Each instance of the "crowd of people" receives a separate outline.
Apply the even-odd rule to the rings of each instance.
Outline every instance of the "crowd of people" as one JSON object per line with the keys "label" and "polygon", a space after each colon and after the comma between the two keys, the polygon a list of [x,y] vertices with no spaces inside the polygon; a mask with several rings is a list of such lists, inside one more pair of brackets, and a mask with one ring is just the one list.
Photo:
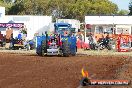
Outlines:
{"label": "crowd of people", "polygon": [[108,33],[104,34],[102,34],[102,37],[101,37],[97,40],[93,34],[91,32],[88,36],[88,38],[85,38],[84,34],[80,32],[81,33],[77,33],[76,38],[77,36],[77,41],[80,41],[81,48],[83,48],[83,44],[85,43],[84,38],[85,40],[88,39],[88,43],[89,49],[90,49],[94,50],[100,47],[103,47],[108,48],[109,46],[110,38]]}

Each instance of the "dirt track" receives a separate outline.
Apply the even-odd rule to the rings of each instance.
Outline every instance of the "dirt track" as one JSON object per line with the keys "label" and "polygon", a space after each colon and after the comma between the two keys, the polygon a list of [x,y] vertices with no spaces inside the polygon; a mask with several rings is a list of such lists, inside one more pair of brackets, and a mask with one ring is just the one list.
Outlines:
{"label": "dirt track", "polygon": [[[68,58],[62,57],[40,57],[35,55],[29,54],[31,55],[23,54],[14,54],[0,53],[0,88],[76,88],[79,86],[79,82],[82,76],[81,75],[81,70],[84,66],[85,68],[85,69],[89,71],[90,76],[92,75],[96,75],[92,78],[95,79],[125,79],[127,76],[130,81],[132,75],[129,73],[132,72],[131,66],[129,63],[128,69],[130,70],[124,71],[127,69],[120,70],[129,61],[125,60],[129,57],[113,56],[90,56],[86,56],[66,57]],[[100,86],[94,87],[96,86],[90,88],[111,88],[110,86],[104,87]],[[124,87],[121,88],[132,88],[132,87],[128,86],[126,86]],[[114,88],[118,88],[116,87],[111,87]],[[125,78],[124,76],[125,74]]]}

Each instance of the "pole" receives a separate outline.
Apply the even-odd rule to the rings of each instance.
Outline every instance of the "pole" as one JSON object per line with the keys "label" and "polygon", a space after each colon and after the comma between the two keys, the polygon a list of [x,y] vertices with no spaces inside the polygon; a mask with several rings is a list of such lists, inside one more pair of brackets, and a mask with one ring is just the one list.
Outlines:
{"label": "pole", "polygon": [[86,23],[84,21],[84,27],[85,25],[84,30],[84,43],[86,39],[86,31],[87,27],[86,29]]}

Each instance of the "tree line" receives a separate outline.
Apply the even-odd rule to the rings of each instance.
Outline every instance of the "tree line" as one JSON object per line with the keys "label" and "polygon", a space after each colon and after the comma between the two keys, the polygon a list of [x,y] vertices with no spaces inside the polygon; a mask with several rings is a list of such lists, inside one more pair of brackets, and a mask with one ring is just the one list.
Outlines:
{"label": "tree line", "polygon": [[51,15],[55,18],[62,18],[73,19],[77,19],[81,21],[85,20],[84,19],[84,16],[89,15],[124,15],[129,13],[125,10],[120,10],[119,12],[118,6],[114,3],[109,0],[15,0],[15,2],[12,2],[12,0],[0,0],[0,5],[6,7],[6,15],[48,15],[52,16]]}

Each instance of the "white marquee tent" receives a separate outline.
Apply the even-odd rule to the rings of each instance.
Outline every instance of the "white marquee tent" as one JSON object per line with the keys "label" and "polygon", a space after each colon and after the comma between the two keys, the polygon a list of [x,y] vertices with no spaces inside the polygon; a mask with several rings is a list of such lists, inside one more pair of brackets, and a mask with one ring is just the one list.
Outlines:
{"label": "white marquee tent", "polygon": [[85,23],[88,24],[119,24],[128,25],[132,25],[132,16],[85,16]]}

